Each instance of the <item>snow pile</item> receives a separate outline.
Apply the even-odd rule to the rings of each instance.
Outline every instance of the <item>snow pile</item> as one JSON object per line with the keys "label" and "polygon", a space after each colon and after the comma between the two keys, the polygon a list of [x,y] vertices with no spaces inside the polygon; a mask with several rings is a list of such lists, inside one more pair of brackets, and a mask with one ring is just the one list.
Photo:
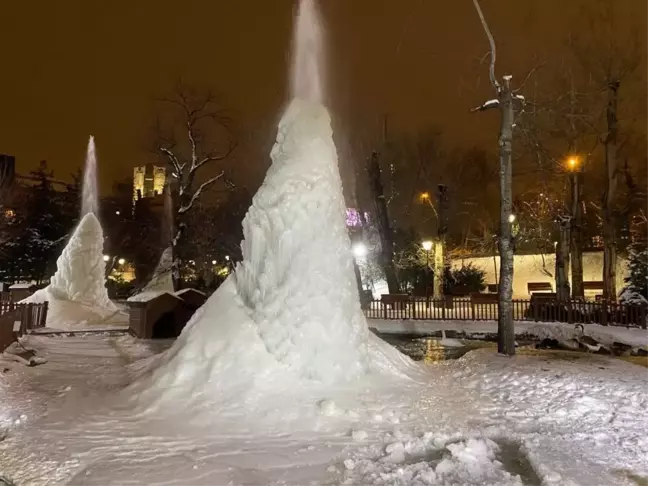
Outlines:
{"label": "snow pile", "polygon": [[129,302],[145,302],[165,293],[174,294],[174,287],[172,275],[173,268],[172,267],[172,247],[167,247],[162,254],[150,280],[142,290],[128,299]]}
{"label": "snow pile", "polygon": [[[22,303],[34,303],[49,302],[46,326],[50,328],[59,328],[66,329],[84,327],[88,325],[106,324],[117,315],[119,309],[110,301],[105,284],[105,263],[103,259],[103,232],[100,224],[94,214],[90,213],[83,217],[57,261],[57,271],[50,281],[50,285],[22,301]],[[123,319],[118,319],[121,325]]]}
{"label": "snow pile", "polygon": [[423,437],[391,442],[385,446],[380,456],[369,459],[348,459],[344,461],[346,483],[357,484],[411,485],[473,485],[486,486],[523,485],[520,476],[512,474],[506,470],[498,459],[500,448],[495,442],[489,439],[470,439],[446,443],[443,439],[436,438],[426,433]]}
{"label": "snow pile", "polygon": [[133,388],[141,403],[147,406],[166,401],[197,399],[240,407],[242,403],[263,402],[266,395],[285,392],[306,394],[306,390],[365,378],[369,375],[404,376],[419,367],[370,333],[360,307],[344,216],[345,210],[329,114],[321,104],[296,99],[292,101],[280,123],[277,140],[271,154],[273,163],[244,220],[243,260],[227,280],[192,318],[172,348],[157,361],[161,364]]}

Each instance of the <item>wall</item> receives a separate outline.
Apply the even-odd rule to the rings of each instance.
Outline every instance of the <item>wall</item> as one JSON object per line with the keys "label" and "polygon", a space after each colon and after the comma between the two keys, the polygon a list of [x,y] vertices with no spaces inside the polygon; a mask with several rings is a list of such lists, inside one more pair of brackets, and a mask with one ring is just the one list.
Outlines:
{"label": "wall", "polygon": [[[528,299],[527,282],[550,282],[555,291],[555,254],[537,255],[514,255],[514,269],[513,298]],[[469,258],[452,260],[451,264],[453,268],[471,263],[485,272],[485,283],[490,284],[495,284],[495,270],[499,279],[499,256],[494,257]],[[583,255],[583,281],[602,281],[603,252],[590,252]],[[625,260],[618,258],[617,265],[617,289],[620,293],[623,286],[623,279],[627,270],[627,264]],[[585,294],[591,296],[602,293],[599,291],[593,291]]]}

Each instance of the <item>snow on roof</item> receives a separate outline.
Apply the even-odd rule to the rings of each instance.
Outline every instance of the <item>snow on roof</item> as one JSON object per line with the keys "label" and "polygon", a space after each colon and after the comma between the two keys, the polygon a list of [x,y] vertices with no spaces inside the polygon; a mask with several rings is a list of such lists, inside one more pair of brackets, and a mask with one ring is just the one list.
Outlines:
{"label": "snow on roof", "polygon": [[18,284],[14,284],[9,287],[10,290],[19,289],[29,289],[35,287],[35,284],[29,283],[16,283]]}
{"label": "snow on roof", "polygon": [[164,291],[145,291],[128,298],[126,302],[148,302],[162,295],[166,294],[178,299],[181,298],[172,293]]}
{"label": "snow on roof", "polygon": [[179,296],[180,296],[185,293],[190,292],[190,291],[193,292],[206,296],[207,295],[203,292],[199,290],[192,288],[187,288],[175,292],[174,295]]}

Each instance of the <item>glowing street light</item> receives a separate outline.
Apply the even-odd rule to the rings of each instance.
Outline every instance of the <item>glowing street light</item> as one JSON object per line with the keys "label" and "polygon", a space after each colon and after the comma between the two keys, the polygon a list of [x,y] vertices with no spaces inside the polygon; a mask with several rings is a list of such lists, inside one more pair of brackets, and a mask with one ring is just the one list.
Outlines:
{"label": "glowing street light", "polygon": [[354,244],[352,248],[353,255],[357,258],[359,259],[364,258],[367,254],[368,253],[367,248],[365,244],[361,242],[357,242],[359,243]]}
{"label": "glowing street light", "polygon": [[215,260],[213,260],[211,261],[212,265],[216,265],[217,263],[217,261]]}
{"label": "glowing street light", "polygon": [[514,223],[516,219],[516,215],[514,214],[510,214],[508,218],[508,222],[510,223]]}
{"label": "glowing street light", "polygon": [[429,201],[430,197],[430,196],[429,192],[424,192],[420,194],[420,199],[423,201]]}
{"label": "glowing street light", "polygon": [[110,256],[108,255],[103,255],[103,260],[104,262],[108,262],[110,258]]}
{"label": "glowing street light", "polygon": [[123,258],[120,258],[118,261],[119,265],[124,265],[126,262],[127,261]]}
{"label": "glowing street light", "polygon": [[574,156],[572,156],[568,158],[567,163],[567,169],[570,171],[574,171],[578,170],[580,165],[580,161],[578,157]]}
{"label": "glowing street light", "polygon": [[225,258],[226,261],[230,261],[230,256],[228,255],[226,255]]}
{"label": "glowing street light", "polygon": [[422,246],[425,251],[428,252],[432,249],[433,243],[432,241],[428,240],[422,242]]}

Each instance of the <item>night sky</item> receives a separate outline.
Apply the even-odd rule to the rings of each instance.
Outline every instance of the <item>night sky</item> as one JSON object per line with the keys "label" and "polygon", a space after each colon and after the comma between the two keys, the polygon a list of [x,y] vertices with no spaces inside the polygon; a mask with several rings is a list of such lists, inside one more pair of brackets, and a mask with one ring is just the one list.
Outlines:
{"label": "night sky", "polygon": [[[155,111],[155,97],[167,94],[179,77],[189,84],[212,87],[246,132],[270,130],[285,100],[293,4],[292,0],[110,0],[67,0],[56,2],[28,0],[17,2],[3,1],[0,94],[0,152],[17,156],[19,172],[26,172],[45,158],[59,177],[64,179],[82,163],[88,134],[96,135],[100,160],[101,187],[106,193],[113,180],[128,177],[134,165],[153,160],[146,150]],[[435,2],[428,0],[321,0],[330,42],[331,105],[337,116],[349,120],[378,118],[387,113],[392,130],[415,131],[437,126],[453,144],[495,146],[497,113],[470,114],[469,109],[492,95],[486,80],[486,65],[478,63],[489,47],[470,0]],[[498,74],[509,71],[519,79],[537,62],[559,56],[578,9],[591,0],[482,0],[482,5],[499,45]],[[241,151],[233,178],[240,183],[257,184],[268,159]],[[643,64],[639,69],[645,80],[646,0],[619,0],[641,23]]]}

